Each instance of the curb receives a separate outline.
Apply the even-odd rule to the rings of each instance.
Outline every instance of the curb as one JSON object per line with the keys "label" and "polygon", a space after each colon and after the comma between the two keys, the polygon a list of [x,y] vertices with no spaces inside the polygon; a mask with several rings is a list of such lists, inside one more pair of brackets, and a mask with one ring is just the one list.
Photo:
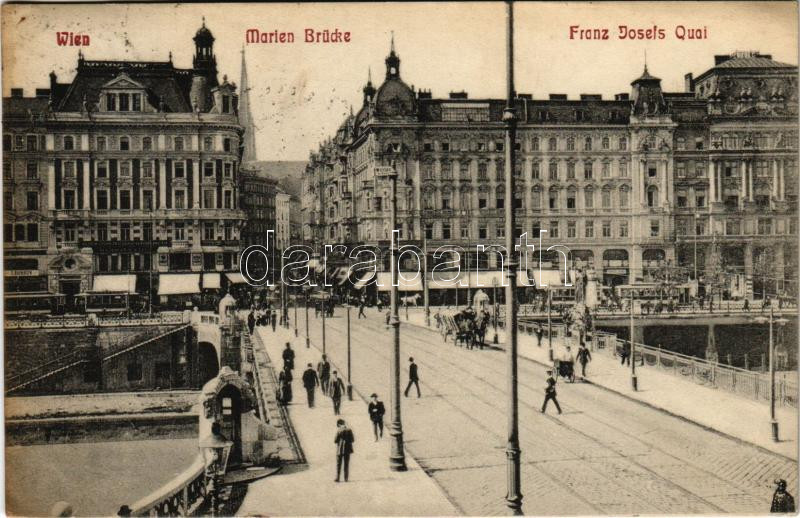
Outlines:
{"label": "curb", "polygon": [[[582,382],[623,397],[628,400],[650,408],[699,427],[705,430],[742,444],[754,447],[765,453],[775,455],[790,461],[795,462],[798,460],[785,454],[771,450],[760,445],[716,429],[710,426],[651,403],[636,398],[626,393],[594,382],[584,378]],[[544,366],[546,368],[552,366],[538,360],[521,355],[518,358]],[[408,321],[406,323],[431,332],[436,332],[434,329]]]}

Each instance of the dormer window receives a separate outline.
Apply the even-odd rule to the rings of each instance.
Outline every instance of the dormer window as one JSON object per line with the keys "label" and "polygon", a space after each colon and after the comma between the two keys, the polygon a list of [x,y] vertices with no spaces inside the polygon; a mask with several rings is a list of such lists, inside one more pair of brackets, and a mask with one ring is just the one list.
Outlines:
{"label": "dormer window", "polygon": [[136,112],[141,112],[143,109],[144,86],[131,79],[127,74],[121,73],[120,75],[102,86],[101,99],[105,99],[105,111]]}
{"label": "dormer window", "polygon": [[223,95],[222,98],[222,112],[225,113],[229,113],[230,111],[230,96],[228,95]]}
{"label": "dormer window", "polygon": [[133,93],[135,94],[131,94],[132,105],[131,106],[132,111],[138,112],[141,111],[141,95],[137,93]]}
{"label": "dormer window", "polygon": [[117,110],[116,105],[116,94],[107,94],[106,99],[106,107],[107,111],[115,111]]}
{"label": "dormer window", "polygon": [[121,93],[122,94],[118,94],[119,102],[119,111],[130,111],[130,104],[129,100],[130,98],[129,94]]}

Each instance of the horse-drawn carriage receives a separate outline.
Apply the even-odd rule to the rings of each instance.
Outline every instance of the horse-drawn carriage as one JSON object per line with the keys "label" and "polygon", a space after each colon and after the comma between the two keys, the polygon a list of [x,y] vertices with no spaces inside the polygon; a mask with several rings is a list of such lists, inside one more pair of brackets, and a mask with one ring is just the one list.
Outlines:
{"label": "horse-drawn carriage", "polygon": [[464,310],[452,316],[444,316],[443,321],[444,325],[443,330],[445,341],[449,335],[453,335],[454,345],[465,346],[470,349],[474,348],[476,345],[483,349],[485,345],[485,337],[489,319],[487,315],[483,313],[478,315],[473,312]]}

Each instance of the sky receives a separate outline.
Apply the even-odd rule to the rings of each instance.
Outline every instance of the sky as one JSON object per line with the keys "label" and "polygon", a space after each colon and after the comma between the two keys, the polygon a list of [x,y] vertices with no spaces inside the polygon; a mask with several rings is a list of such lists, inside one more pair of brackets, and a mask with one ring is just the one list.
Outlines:
{"label": "sky", "polygon": [[[49,85],[48,73],[53,69],[62,83],[74,77],[79,48],[56,45],[56,31],[69,31],[90,35],[90,45],[81,49],[87,59],[166,61],[171,50],[176,67],[190,68],[194,48],[192,38],[204,18],[214,37],[219,74],[238,84],[241,72],[241,50],[245,48],[259,160],[303,160],[337,129],[351,107],[358,111],[369,68],[376,88],[383,80],[392,31],[401,61],[401,78],[411,86],[432,90],[434,97],[446,97],[450,91],[468,91],[470,98],[505,97],[505,7],[503,3],[476,3],[276,4],[198,4],[2,5],[3,96],[8,96],[11,87],[23,87],[27,94]],[[630,90],[630,82],[641,74],[646,59],[650,73],[661,78],[665,91],[684,91],[684,73],[700,74],[713,66],[714,55],[753,49],[770,54],[778,61],[798,63],[797,2],[537,2],[515,4],[515,42],[516,90],[541,99],[552,93],[567,93],[572,99],[581,93],[601,94],[606,98]],[[295,43],[245,44],[245,32],[253,27],[265,33],[275,30],[294,33]],[[304,29],[349,31],[350,43],[304,43]],[[664,39],[619,39],[619,25],[634,29],[663,28]],[[580,29],[608,29],[608,40],[578,39]],[[676,26],[701,30],[704,40],[677,39]]]}

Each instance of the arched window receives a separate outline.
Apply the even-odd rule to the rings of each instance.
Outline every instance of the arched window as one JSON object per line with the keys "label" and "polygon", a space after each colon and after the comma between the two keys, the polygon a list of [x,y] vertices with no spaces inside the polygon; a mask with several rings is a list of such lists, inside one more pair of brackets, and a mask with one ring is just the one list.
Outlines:
{"label": "arched window", "polygon": [[609,149],[610,146],[608,137],[603,137],[601,143],[602,141],[602,149],[606,150]]}
{"label": "arched window", "polygon": [[584,194],[584,207],[588,209],[593,208],[594,204],[594,191],[590,186],[585,189]]}
{"label": "arched window", "polygon": [[452,179],[452,166],[451,162],[445,160],[441,162],[441,175],[442,179]]}
{"label": "arched window", "polygon": [[620,137],[619,142],[619,149],[622,150],[627,150],[627,138],[625,137]]}
{"label": "arched window", "polygon": [[551,151],[556,151],[557,149],[557,139],[554,137],[552,137],[548,139],[548,150]]}
{"label": "arched window", "polygon": [[611,190],[609,187],[605,187],[602,191],[601,198],[602,208],[606,209],[611,207]]}
{"label": "arched window", "polygon": [[127,137],[121,137],[119,141],[119,149],[122,151],[126,151],[130,150],[130,139]]}
{"label": "arched window", "polygon": [[538,151],[540,150],[540,146],[539,137],[533,137],[531,141],[531,147],[532,151]]}
{"label": "arched window", "polygon": [[567,140],[567,150],[570,151],[574,151],[575,149],[575,141],[574,137],[569,137]]}
{"label": "arched window", "polygon": [[619,199],[619,203],[621,208],[627,208],[629,203],[629,191],[627,185],[620,186]]}
{"label": "arched window", "polygon": [[425,193],[423,197],[424,209],[429,210],[433,210],[435,207],[435,194],[431,189]]}
{"label": "arched window", "polygon": [[584,151],[591,151],[592,149],[592,138],[590,137],[586,137],[584,141]]}

